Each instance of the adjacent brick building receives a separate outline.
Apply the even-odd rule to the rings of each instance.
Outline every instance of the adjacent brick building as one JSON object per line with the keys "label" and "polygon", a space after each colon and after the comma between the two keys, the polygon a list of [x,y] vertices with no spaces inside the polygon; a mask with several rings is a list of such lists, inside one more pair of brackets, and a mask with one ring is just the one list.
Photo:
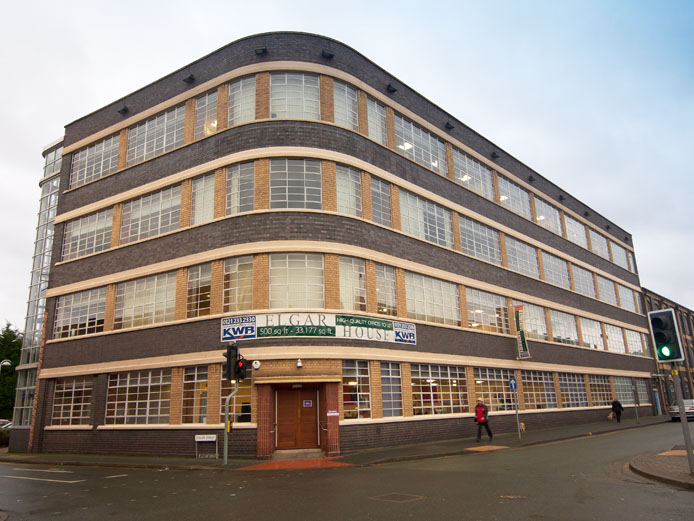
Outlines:
{"label": "adjacent brick building", "polygon": [[496,431],[514,430],[516,397],[508,381],[516,379],[521,419],[529,429],[604,419],[613,398],[643,414],[653,414],[648,330],[630,234],[516,159],[352,49],[330,38],[298,33],[269,33],[241,39],[66,126],[43,337],[39,354],[19,369],[38,373],[33,415],[12,433],[11,450],[195,455],[195,434],[223,434],[223,402],[233,387],[221,371],[225,339],[236,338],[245,359],[259,362],[234,399],[230,454],[270,457],[275,450],[314,448],[332,454],[359,448],[472,435],[475,397],[486,399]]}

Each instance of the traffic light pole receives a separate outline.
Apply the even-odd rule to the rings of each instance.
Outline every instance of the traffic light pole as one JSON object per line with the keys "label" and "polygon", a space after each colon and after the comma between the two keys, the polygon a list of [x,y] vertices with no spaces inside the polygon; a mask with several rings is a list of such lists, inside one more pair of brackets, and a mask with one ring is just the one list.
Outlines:
{"label": "traffic light pole", "polygon": [[690,474],[694,476],[694,454],[692,451],[692,443],[685,410],[679,375],[677,370],[672,370],[672,374],[674,379],[674,383],[676,398],[679,410],[680,417],[685,443],[686,452],[687,452]]}
{"label": "traffic light pole", "polygon": [[239,389],[238,381],[234,380],[235,389],[225,398],[225,411],[224,434],[224,450],[223,448],[224,456],[224,465],[226,465],[228,461],[228,442],[230,426],[229,419],[229,411],[230,401],[236,394]]}

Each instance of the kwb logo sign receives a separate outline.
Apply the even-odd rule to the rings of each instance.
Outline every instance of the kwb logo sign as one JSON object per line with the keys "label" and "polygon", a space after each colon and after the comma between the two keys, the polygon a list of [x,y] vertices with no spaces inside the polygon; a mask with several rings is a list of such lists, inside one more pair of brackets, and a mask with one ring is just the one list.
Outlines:
{"label": "kwb logo sign", "polygon": [[223,342],[242,339],[251,339],[257,337],[255,317],[231,317],[226,319],[222,319],[221,336],[222,343]]}

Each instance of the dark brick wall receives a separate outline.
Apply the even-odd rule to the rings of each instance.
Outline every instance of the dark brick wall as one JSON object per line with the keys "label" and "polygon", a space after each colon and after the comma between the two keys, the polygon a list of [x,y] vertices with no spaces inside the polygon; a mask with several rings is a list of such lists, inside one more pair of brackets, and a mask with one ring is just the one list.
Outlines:
{"label": "dark brick wall", "polygon": [[[342,453],[363,449],[459,438],[473,437],[477,436],[477,425],[472,417],[441,419],[434,418],[425,420],[361,425],[340,425],[340,444]],[[520,414],[520,421],[525,423],[527,431],[602,421],[606,421],[609,408],[592,410],[526,414]],[[489,424],[493,434],[517,432],[516,418],[514,414],[496,415],[492,413],[489,419]],[[640,417],[653,415],[651,407],[643,406],[638,409]],[[633,408],[627,408],[622,418],[633,418],[635,414]]]}

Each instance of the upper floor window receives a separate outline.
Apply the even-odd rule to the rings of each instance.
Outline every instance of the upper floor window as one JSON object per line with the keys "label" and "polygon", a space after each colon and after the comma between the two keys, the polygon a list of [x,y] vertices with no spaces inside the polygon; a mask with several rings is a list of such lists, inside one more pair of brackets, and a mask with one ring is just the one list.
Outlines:
{"label": "upper floor window", "polygon": [[541,226],[549,230],[558,235],[562,236],[561,215],[558,209],[538,197],[535,198],[536,217],[537,223]]}
{"label": "upper floor window", "polygon": [[291,118],[320,120],[320,97],[319,76],[312,74],[285,72],[272,72],[270,79],[270,110],[272,118]]}
{"label": "upper floor window", "polygon": [[619,302],[621,308],[632,312],[637,312],[633,291],[631,289],[620,284],[617,284],[617,287],[619,295]]}
{"label": "upper floor window", "polygon": [[199,265],[188,268],[187,295],[187,318],[209,315],[211,310],[211,262]]}
{"label": "upper floor window", "polygon": [[214,218],[214,196],[215,174],[211,173],[194,179],[192,185],[191,222],[192,225],[199,224],[210,221]]}
{"label": "upper floor window", "polygon": [[527,337],[542,340],[548,340],[548,333],[546,320],[545,309],[539,306],[514,300],[513,303],[514,307],[521,306],[523,307],[523,315],[524,329]]}
{"label": "upper floor window", "polygon": [[463,152],[453,147],[454,172],[455,178],[460,184],[469,189],[490,200],[494,200],[494,192],[492,171],[485,165]]}
{"label": "upper floor window", "polygon": [[397,315],[397,298],[395,268],[380,264],[375,264],[376,275],[377,297],[377,305],[378,313],[393,315]]}
{"label": "upper floor window", "polygon": [[317,160],[301,159],[271,159],[270,164],[270,208],[299,208],[322,209],[322,187],[321,162]]}
{"label": "upper floor window", "polygon": [[467,313],[468,317],[468,327],[488,332],[501,333],[509,334],[510,330],[508,310],[506,298],[498,295],[471,288],[466,288]]}
{"label": "upper floor window", "polygon": [[118,167],[119,135],[117,134],[112,136],[80,150],[74,153],[72,157],[72,163],[70,175],[70,188],[80,186],[110,174],[116,171]]}
{"label": "upper floor window", "polygon": [[183,145],[184,139],[185,105],[180,105],[130,128],[128,133],[127,164],[129,166],[151,158]]}
{"label": "upper floor window", "polygon": [[255,76],[250,76],[233,81],[229,84],[228,107],[228,122],[229,126],[237,125],[255,120],[255,108],[256,102],[255,98],[256,88]]}
{"label": "upper floor window", "polygon": [[627,250],[621,246],[616,243],[611,241],[610,247],[611,245],[612,256],[614,263],[623,268],[629,271],[629,264],[627,258]]}
{"label": "upper floor window", "polygon": [[243,256],[224,260],[224,281],[223,298],[224,312],[250,310],[252,307],[253,263],[253,256]]}
{"label": "upper floor window", "polygon": [[608,324],[605,324],[605,328],[608,351],[620,353],[625,353],[626,350],[623,332],[622,328]]}
{"label": "upper floor window", "polygon": [[592,250],[593,252],[606,259],[610,259],[609,255],[608,242],[606,238],[602,235],[596,232],[592,229],[589,229],[589,232]]}
{"label": "upper floor window", "polygon": [[114,320],[114,330],[166,322],[174,320],[176,289],[176,272],[170,272],[117,284],[116,288]]}
{"label": "upper floor window", "polygon": [[583,317],[579,317],[581,328],[581,345],[595,349],[604,349],[602,330],[600,323],[596,321]]}
{"label": "upper floor window", "polygon": [[406,293],[407,301],[407,313],[409,318],[458,326],[460,325],[460,305],[458,289],[457,285],[437,279],[410,272],[405,272]]}
{"label": "upper floor window", "polygon": [[364,260],[351,257],[339,256],[339,276],[340,298],[340,305],[341,309],[352,311],[366,311],[366,295],[365,272],[365,264]]}
{"label": "upper floor window", "polygon": [[120,236],[120,243],[125,244],[159,235],[179,228],[181,197],[181,186],[177,185],[127,202],[123,204],[122,218]]}
{"label": "upper floor window", "polygon": [[550,310],[550,315],[551,327],[554,341],[557,342],[573,345],[579,345],[579,341],[576,323],[576,317],[573,315],[555,310]]}
{"label": "upper floor window", "polygon": [[395,130],[397,151],[418,163],[442,175],[447,175],[446,147],[444,142],[399,114],[395,114]]}
{"label": "upper floor window", "polygon": [[269,278],[270,308],[325,308],[323,254],[288,253],[286,254],[271,254],[269,260]]}
{"label": "upper floor window", "polygon": [[636,273],[637,273],[636,265],[635,261],[635,257],[633,252],[629,250],[627,250],[627,252],[629,260],[629,268],[631,272]]}
{"label": "upper floor window", "polygon": [[586,232],[585,226],[575,219],[565,214],[564,218],[565,222],[568,240],[584,248],[588,247]]}
{"label": "upper floor window", "polygon": [[510,269],[535,278],[539,278],[539,267],[537,254],[537,250],[533,247],[525,243],[507,235],[505,238],[505,244],[507,252],[508,266]]}
{"label": "upper floor window", "polygon": [[217,116],[217,90],[204,94],[196,98],[194,136],[196,140],[213,134],[218,130]]}
{"label": "upper floor window", "polygon": [[230,215],[241,212],[252,211],[254,208],[254,162],[236,164],[226,168],[226,215]]}
{"label": "upper floor window", "polygon": [[584,295],[594,298],[596,297],[594,280],[593,275],[591,272],[572,263],[574,286],[575,291]]}
{"label": "upper floor window", "polygon": [[617,305],[617,297],[615,288],[615,284],[613,281],[599,275],[597,275],[598,288],[599,294],[599,299],[604,302],[606,302],[615,306]]}
{"label": "upper floor window", "polygon": [[387,137],[386,110],[384,105],[369,97],[367,100],[368,122],[368,132],[370,137],[377,142],[387,147]]}
{"label": "upper floor window", "polygon": [[401,223],[403,232],[414,236],[449,248],[453,248],[452,225],[451,212],[446,208],[404,190],[400,190]]}
{"label": "upper floor window", "polygon": [[344,213],[358,217],[362,217],[362,201],[361,174],[358,170],[338,164],[336,168],[337,200],[337,212]]}
{"label": "upper floor window", "polygon": [[502,262],[499,233],[497,230],[461,215],[459,219],[461,242],[461,251],[466,254],[474,257],[500,266]]}
{"label": "upper floor window", "polygon": [[44,166],[43,173],[44,177],[48,177],[52,175],[61,171],[62,165],[62,155],[63,147],[61,146],[54,150],[53,150],[46,154],[44,162]]}
{"label": "upper floor window", "polygon": [[391,199],[390,184],[372,176],[371,181],[372,211],[372,217],[374,222],[388,227],[392,227],[391,204]]}
{"label": "upper floor window", "polygon": [[528,192],[515,183],[503,176],[499,175],[498,181],[500,200],[500,204],[517,214],[529,220],[532,220],[532,211],[530,201],[530,196]]}
{"label": "upper floor window", "polygon": [[630,354],[636,355],[645,356],[645,350],[644,350],[642,334],[631,330],[625,329],[627,343],[628,349]]}
{"label": "upper floor window", "polygon": [[62,250],[62,260],[64,261],[102,251],[110,248],[113,217],[113,209],[111,208],[65,223]]}
{"label": "upper floor window", "polygon": [[358,125],[357,90],[350,85],[335,79],[333,83],[334,99],[334,122],[338,125],[357,131]]}
{"label": "upper floor window", "polygon": [[543,251],[542,250],[543,266],[546,281],[568,289],[570,289],[571,285],[568,268],[568,263],[564,260],[560,258]]}
{"label": "upper floor window", "polygon": [[103,331],[106,296],[106,288],[104,287],[58,297],[56,306],[53,338],[63,338],[89,334]]}

